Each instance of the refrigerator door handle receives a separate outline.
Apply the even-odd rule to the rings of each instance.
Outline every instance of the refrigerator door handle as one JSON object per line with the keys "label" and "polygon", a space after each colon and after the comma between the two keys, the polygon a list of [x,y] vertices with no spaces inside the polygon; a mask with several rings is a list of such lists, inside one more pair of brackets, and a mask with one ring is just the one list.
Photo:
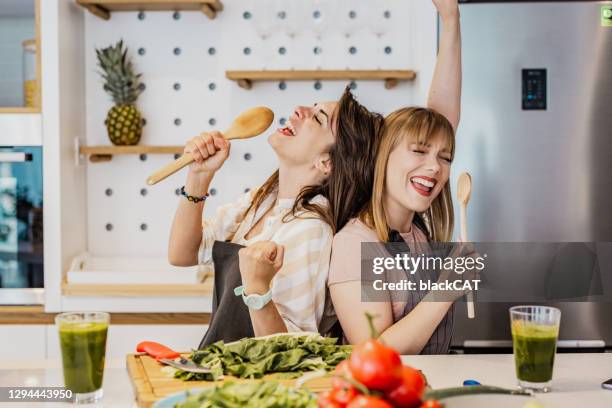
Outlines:
{"label": "refrigerator door handle", "polygon": [[464,340],[463,345],[464,348],[499,348],[512,347],[512,340]]}
{"label": "refrigerator door handle", "polygon": [[[605,348],[606,344],[604,340],[598,339],[596,340],[557,340],[557,348]],[[462,343],[464,348],[497,348],[512,347],[512,340],[466,340]]]}
{"label": "refrigerator door handle", "polygon": [[606,348],[605,340],[560,340],[556,343],[558,348]]}

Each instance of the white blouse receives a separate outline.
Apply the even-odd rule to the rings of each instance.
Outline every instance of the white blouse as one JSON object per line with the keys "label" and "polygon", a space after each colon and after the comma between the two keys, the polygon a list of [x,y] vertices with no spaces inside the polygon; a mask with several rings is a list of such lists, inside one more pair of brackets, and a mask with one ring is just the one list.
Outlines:
{"label": "white blouse", "polygon": [[[220,207],[214,217],[203,222],[203,237],[199,255],[200,266],[212,267],[212,247],[215,240],[228,241],[246,246],[259,241],[273,241],[285,247],[283,266],[272,280],[272,298],[289,331],[327,331],[336,320],[329,301],[326,306],[326,290],[333,235],[332,228],[315,214],[303,210],[297,212],[296,217],[289,215],[295,199],[277,199],[275,193],[268,196],[256,212],[250,211],[245,218],[245,213],[252,201],[255,192],[248,192],[239,201]],[[257,236],[246,239],[245,236],[257,222],[272,206],[261,231]],[[311,203],[327,206],[327,200],[321,195],[312,198]]]}

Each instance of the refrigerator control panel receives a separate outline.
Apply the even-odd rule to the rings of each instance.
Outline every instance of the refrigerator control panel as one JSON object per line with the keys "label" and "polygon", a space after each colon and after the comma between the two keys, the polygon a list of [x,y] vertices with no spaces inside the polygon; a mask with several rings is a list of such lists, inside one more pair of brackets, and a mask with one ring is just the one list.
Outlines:
{"label": "refrigerator control panel", "polygon": [[547,69],[522,69],[522,110],[547,110]]}

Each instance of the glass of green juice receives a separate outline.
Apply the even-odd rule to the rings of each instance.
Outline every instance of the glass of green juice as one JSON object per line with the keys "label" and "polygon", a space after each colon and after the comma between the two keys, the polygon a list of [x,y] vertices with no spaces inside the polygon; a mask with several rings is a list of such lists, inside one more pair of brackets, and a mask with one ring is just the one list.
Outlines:
{"label": "glass of green juice", "polygon": [[91,403],[100,400],[103,395],[102,385],[105,362],[105,357],[107,333],[110,320],[110,314],[102,312],[70,312],[57,315],[55,321],[59,331],[60,344],[62,355],[64,380],[66,388],[71,390],[75,398],[75,403]]}
{"label": "glass of green juice", "polygon": [[543,306],[515,306],[510,309],[510,316],[516,372],[518,383],[521,388],[541,392],[548,392],[550,389],[560,323],[561,312],[558,308]]}

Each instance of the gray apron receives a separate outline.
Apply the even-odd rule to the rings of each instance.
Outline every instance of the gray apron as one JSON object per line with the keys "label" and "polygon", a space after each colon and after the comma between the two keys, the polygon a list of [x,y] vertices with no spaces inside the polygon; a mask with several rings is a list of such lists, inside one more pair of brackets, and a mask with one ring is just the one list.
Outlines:
{"label": "gray apron", "polygon": [[211,321],[207,331],[197,348],[201,349],[210,344],[222,340],[226,343],[239,340],[246,337],[255,337],[248,308],[244,303],[241,296],[234,295],[234,289],[242,284],[239,266],[238,251],[244,246],[228,242],[215,241],[213,246],[212,255],[214,266],[214,283],[212,313]]}
{"label": "gray apron", "polygon": [[[419,354],[425,355],[438,354],[448,354],[452,337],[455,303],[453,303],[444,317],[436,328],[432,335],[422,350]],[[410,291],[410,297],[404,309],[402,316],[405,316],[412,311],[427,293],[427,291],[416,290],[418,291]]]}
{"label": "gray apron", "polygon": [[[425,355],[436,354],[448,354],[453,330],[455,302],[453,303],[444,317],[438,325],[430,338],[422,350],[419,354]],[[410,253],[410,249],[405,241],[397,231],[391,230],[387,247],[389,251],[394,256],[399,253]],[[422,300],[428,293],[428,291],[419,289],[417,284],[417,290],[408,291],[409,296],[406,300],[406,305],[403,310],[402,317],[411,312]],[[406,271],[406,280],[412,280],[424,278],[436,281],[435,277],[431,271],[424,272],[420,271],[421,275],[417,274],[413,275]]]}

